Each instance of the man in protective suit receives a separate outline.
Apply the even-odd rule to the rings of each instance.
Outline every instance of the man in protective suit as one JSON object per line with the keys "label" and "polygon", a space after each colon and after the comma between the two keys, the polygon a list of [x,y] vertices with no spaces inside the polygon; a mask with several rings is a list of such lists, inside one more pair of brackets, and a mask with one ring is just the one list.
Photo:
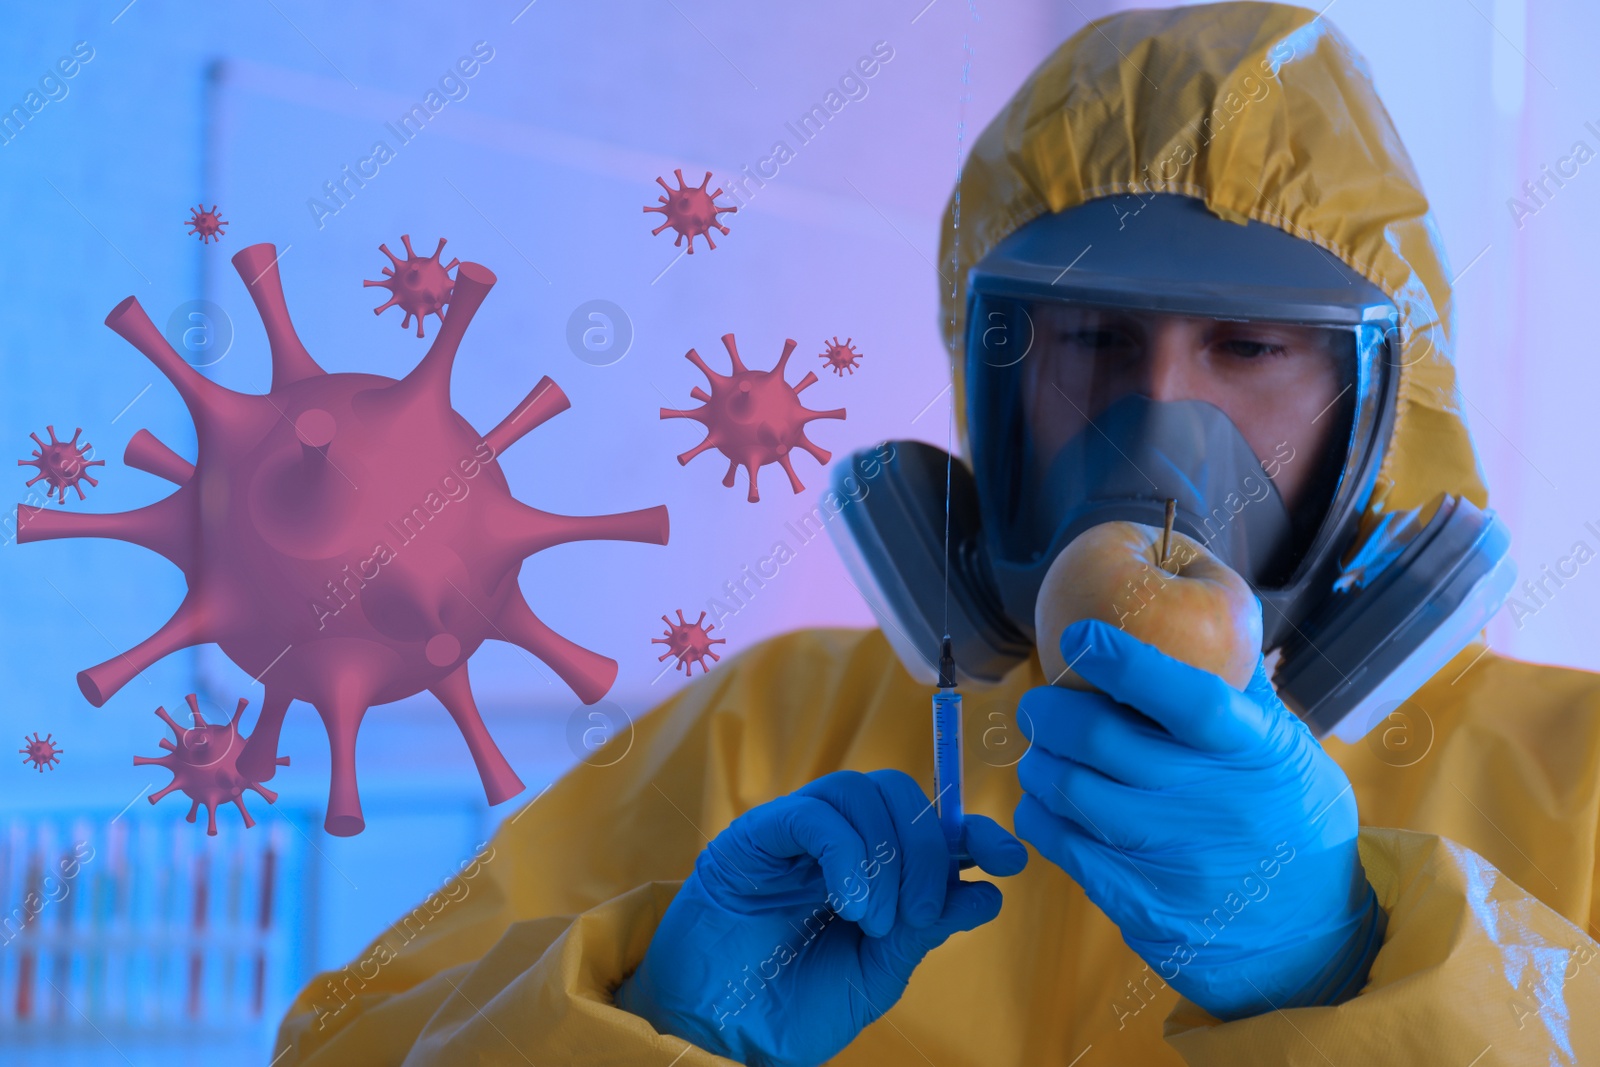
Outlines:
{"label": "man in protective suit", "polygon": [[[1083,29],[1045,61],[977,140],[944,232],[959,287],[942,308],[981,528],[952,581],[968,735],[985,756],[967,761],[965,853],[998,881],[946,881],[953,858],[931,811],[933,756],[919,656],[949,618],[919,619],[891,526],[875,560],[870,531],[888,481],[848,506],[884,630],[817,630],[777,637],[721,666],[640,720],[627,759],[575,769],[499,831],[450,904],[417,933],[383,942],[378,966],[314,978],[281,1025],[278,1064],[766,1064],[1503,1064],[1600,1062],[1600,966],[1594,884],[1600,791],[1600,685],[1590,673],[1513,662],[1486,649],[1480,628],[1509,585],[1503,529],[1493,519],[1455,391],[1447,272],[1418,179],[1357,55],[1324,18],[1281,4],[1228,3],[1116,15]],[[1265,659],[1242,691],[1094,621],[1046,637],[1097,693],[1048,686],[1030,634],[1041,571],[1071,536],[1109,518],[1158,521],[1163,500],[1177,499],[1178,524],[1251,582],[1263,605]],[[1409,751],[1368,735],[1403,700]],[[912,484],[918,452],[905,444],[881,474]]]}

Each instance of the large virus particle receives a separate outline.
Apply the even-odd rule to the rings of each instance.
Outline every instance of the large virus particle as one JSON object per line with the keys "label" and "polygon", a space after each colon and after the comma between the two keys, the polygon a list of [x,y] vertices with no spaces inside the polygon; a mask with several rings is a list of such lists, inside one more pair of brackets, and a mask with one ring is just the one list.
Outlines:
{"label": "large virus particle", "polygon": [[713,639],[708,636],[715,627],[703,625],[707,612],[702,611],[699,618],[692,623],[686,620],[682,609],[677,609],[678,620],[675,624],[666,614],[661,617],[667,628],[663,637],[652,639],[652,643],[660,643],[667,646],[667,650],[658,658],[658,663],[676,655],[677,661],[674,666],[682,668],[686,675],[692,675],[692,668],[697,662],[705,673],[710,669],[705,660],[708,656],[713,662],[722,658],[712,650],[711,645],[726,643],[725,639]]}
{"label": "large virus particle", "polygon": [[52,490],[58,494],[58,502],[65,503],[65,491],[70,487],[76,491],[80,500],[86,498],[80,482],[87,481],[91,487],[98,486],[98,481],[87,473],[87,468],[96,465],[105,466],[104,460],[86,460],[92,446],[86,442],[80,447],[77,441],[83,430],[77,427],[70,441],[57,440],[52,424],[46,430],[50,439],[48,443],[41,440],[36,433],[30,433],[30,437],[39,447],[32,451],[32,459],[19,459],[18,466],[32,466],[38,469],[38,475],[26,482],[24,487],[30,487],[42,479],[47,483],[46,498]]}
{"label": "large virus particle", "polygon": [[713,389],[709,395],[697,385],[689,395],[704,402],[700,408],[685,410],[661,408],[660,418],[691,418],[707,426],[707,436],[699,445],[677,456],[681,466],[713,446],[731,461],[722,485],[733,488],[736,469],[743,465],[748,473],[750,503],[760,500],[757,485],[759,467],[776,462],[783,468],[796,495],[805,489],[792,467],[790,451],[797,447],[808,451],[820,464],[828,464],[832,454],[807,439],[804,424],[820,418],[845,419],[845,408],[819,412],[803,407],[797,395],[819,379],[812,371],[793,387],[784,380],[786,364],[797,343],[789,338],[775,367],[768,371],[750,370],[741,363],[732,332],[721,337],[731,359],[733,373],[729,377],[713,372],[692,347],[685,356],[705,374]]}
{"label": "large virus particle", "polygon": [[[225,724],[208,724],[200,713],[196,693],[186,697],[194,727],[184,728],[160,706],[155,712],[172,730],[178,743],[162,738],[158,744],[169,753],[158,758],[133,756],[133,765],[157,765],[165,767],[173,773],[173,781],[147,799],[153,805],[175,790],[181,790],[193,801],[186,820],[195,824],[197,811],[204,804],[208,817],[207,835],[217,835],[216,810],[224,803],[232,802],[237,806],[247,830],[255,825],[243,801],[244,789],[254,790],[270,803],[276,803],[277,794],[241,774],[238,766],[248,740],[239,733],[238,724],[249,701],[240,697],[232,720]],[[275,766],[289,766],[290,757],[275,757]]]}
{"label": "large virus particle", "polygon": [[53,744],[53,734],[48,733],[44,739],[40,739],[36,732],[30,738],[24,734],[25,746],[18,751],[23,755],[23,764],[32,763],[41,774],[47,766],[53,770],[64,750]]}
{"label": "large virus particle", "polygon": [[225,233],[224,227],[228,222],[219,218],[216,204],[208,211],[203,210],[203,203],[192,209],[192,217],[184,222],[190,227],[189,235],[199,236],[203,243],[208,243],[212,240],[219,240]]}
{"label": "large virus particle", "polygon": [[853,350],[850,337],[841,345],[835,334],[831,343],[825,341],[825,351],[818,356],[825,361],[825,366],[832,369],[837,376],[842,376],[847,369],[852,375],[862,356]]}
{"label": "large virus particle", "polygon": [[694,236],[702,236],[713,251],[716,247],[710,231],[715,228],[726,235],[731,231],[717,220],[720,214],[737,212],[737,207],[719,207],[714,200],[724,192],[720,187],[709,194],[706,190],[712,174],[708,171],[700,187],[687,187],[680,168],[674,171],[679,188],[673,190],[659,175],[656,180],[667,193],[658,198],[658,206],[645,206],[642,211],[662,213],[666,220],[650,234],[657,235],[669,227],[677,231],[674,247],[679,247],[688,238],[688,254],[694,254]]}
{"label": "large virus particle", "polygon": [[549,665],[587,704],[600,700],[615,680],[617,663],[559,636],[533,614],[517,582],[523,558],[560,543],[604,539],[666,544],[668,512],[661,506],[620,514],[577,517],[546,513],[514,499],[498,458],[518,439],[571,405],[547,376],[492,430],[482,435],[450,405],[450,376],[463,334],[497,278],[481,264],[461,263],[447,315],[423,360],[401,380],[365,373],[327,373],[309,354],[291,325],[272,244],[257,244],[231,258],[261,314],[271,351],[272,379],[266,395],[237,393],[205,377],[173,350],[133,296],[116,305],[105,322],[155,364],[174,385],[196,423],[197,457],[192,465],[142,429],[129,441],[125,462],[178,484],[171,495],[133,512],[97,515],[19,507],[19,541],[106,536],[158,551],[182,570],[189,590],[172,617],[144,642],[78,674],[79,689],[98,708],[146,667],[179,650],[211,641],[265,688],[261,716],[237,763],[241,777],[257,784],[271,779],[284,714],[296,698],[316,707],[329,736],[332,772],[325,826],[332,835],[350,836],[364,828],[356,777],[356,736],[369,707],[428,691],[440,700],[462,733],[492,805],[516,796],[524,787],[485,729],[469,684],[467,660],[488,637],[517,644]]}
{"label": "large virus particle", "polygon": [[459,265],[460,261],[453,258],[449,264],[442,264],[441,257],[447,239],[441,237],[434,255],[420,258],[413,250],[408,235],[401,236],[408,257],[402,261],[392,253],[385,243],[378,247],[390,259],[392,266],[383,268],[384,280],[363,280],[363,287],[386,287],[392,294],[388,302],[374,309],[374,315],[380,315],[389,308],[398,305],[404,313],[402,328],[408,328],[414,316],[417,321],[416,336],[424,338],[424,317],[432,313],[443,319],[443,310],[450,301],[456,281],[447,273]]}

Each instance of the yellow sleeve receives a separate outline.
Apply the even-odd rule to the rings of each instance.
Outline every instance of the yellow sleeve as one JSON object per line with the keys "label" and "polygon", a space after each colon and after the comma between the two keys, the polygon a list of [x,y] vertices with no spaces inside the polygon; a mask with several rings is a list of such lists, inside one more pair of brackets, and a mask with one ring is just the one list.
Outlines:
{"label": "yellow sleeve", "polygon": [[351,1017],[325,1037],[318,1012],[291,1015],[280,1032],[276,1063],[353,1066],[406,1063],[407,1067],[453,1067],[460,1064],[673,1063],[682,1067],[710,1067],[732,1063],[675,1037],[658,1035],[647,1022],[613,1006],[613,990],[641,961],[661,915],[679,884],[649,883],[578,915],[513,922],[481,958],[443,970],[401,991],[350,1004]]}
{"label": "yellow sleeve", "polygon": [[1166,1038],[1193,1067],[1275,1064],[1324,1067],[1328,1064],[1406,1065],[1431,1063],[1473,1066],[1600,1063],[1600,944],[1468,849],[1436,835],[1401,830],[1362,828],[1359,841],[1361,860],[1389,919],[1385,940],[1363,991],[1342,1006],[1290,1009],[1223,1024],[1184,999],[1166,1020]]}

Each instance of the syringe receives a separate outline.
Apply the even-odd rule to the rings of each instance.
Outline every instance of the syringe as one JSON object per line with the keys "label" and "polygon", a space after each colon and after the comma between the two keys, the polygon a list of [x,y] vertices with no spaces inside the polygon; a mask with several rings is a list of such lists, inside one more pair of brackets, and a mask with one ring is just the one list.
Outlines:
{"label": "syringe", "polygon": [[962,711],[962,697],[957,691],[951,638],[948,634],[943,637],[940,656],[938,690],[932,697],[935,755],[935,803],[941,828],[951,852],[950,880],[958,880],[960,869],[973,865],[964,843]]}

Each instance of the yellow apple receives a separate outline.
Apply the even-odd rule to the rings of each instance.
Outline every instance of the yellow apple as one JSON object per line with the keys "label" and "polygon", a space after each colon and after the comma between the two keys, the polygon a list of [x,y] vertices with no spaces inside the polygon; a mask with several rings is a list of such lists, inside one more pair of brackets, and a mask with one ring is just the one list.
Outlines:
{"label": "yellow apple", "polygon": [[1161,566],[1162,528],[1118,520],[1092,527],[1073,540],[1053,562],[1045,577],[1036,602],[1035,621],[1039,655],[1047,681],[1079,690],[1094,688],[1069,669],[1058,648],[1061,635],[1069,624],[1084,619],[1098,619],[1116,626],[1174,658],[1217,675],[1239,690],[1249,684],[1262,648],[1261,606],[1244,579],[1191,537],[1172,531],[1165,566]]}

